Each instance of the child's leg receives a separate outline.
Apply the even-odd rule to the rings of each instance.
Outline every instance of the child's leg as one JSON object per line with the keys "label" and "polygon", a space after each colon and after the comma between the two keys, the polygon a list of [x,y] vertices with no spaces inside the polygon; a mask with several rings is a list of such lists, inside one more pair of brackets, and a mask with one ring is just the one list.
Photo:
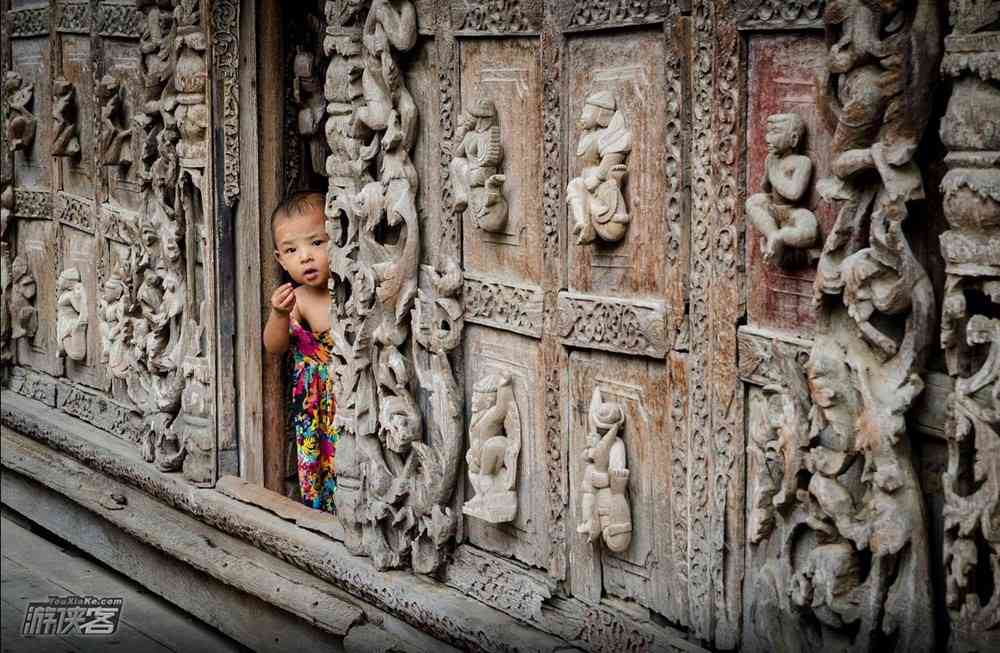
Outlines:
{"label": "child's leg", "polygon": [[336,444],[340,433],[335,429],[323,432],[319,436],[319,485],[318,490],[319,498],[317,507],[325,512],[336,513],[334,500],[336,489],[336,466],[335,462]]}

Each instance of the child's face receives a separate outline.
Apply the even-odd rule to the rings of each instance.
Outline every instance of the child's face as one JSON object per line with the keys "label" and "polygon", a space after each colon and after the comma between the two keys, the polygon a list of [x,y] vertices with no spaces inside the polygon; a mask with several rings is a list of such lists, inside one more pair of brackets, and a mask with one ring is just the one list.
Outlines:
{"label": "child's face", "polygon": [[318,288],[326,287],[329,276],[329,266],[327,244],[329,239],[325,229],[325,218],[322,208],[312,208],[301,213],[283,216],[275,225],[276,259],[296,283]]}

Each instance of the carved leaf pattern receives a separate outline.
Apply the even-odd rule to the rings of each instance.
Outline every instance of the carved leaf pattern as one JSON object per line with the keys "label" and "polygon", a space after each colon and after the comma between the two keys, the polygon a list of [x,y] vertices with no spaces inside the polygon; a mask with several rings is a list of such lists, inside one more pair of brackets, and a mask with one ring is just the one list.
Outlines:
{"label": "carved leaf pattern", "polygon": [[59,22],[58,27],[59,31],[70,32],[82,32],[89,33],[91,20],[90,9],[90,2],[64,3],[59,3]]}
{"label": "carved leaf pattern", "polygon": [[822,25],[821,19],[825,2],[821,0],[740,0],[737,10],[737,17],[740,27],[768,28],[785,27],[789,28],[818,27]]}
{"label": "carved leaf pattern", "polygon": [[461,26],[461,30],[505,33],[503,32],[523,32],[531,30],[531,25],[525,16],[518,0],[466,0],[464,17]]}
{"label": "carved leaf pattern", "polygon": [[141,35],[142,23],[142,13],[135,7],[128,5],[101,3],[98,8],[97,31],[103,36],[118,36],[132,38],[137,38]]}
{"label": "carved leaf pattern", "polygon": [[560,303],[560,331],[564,336],[578,342],[604,346],[623,351],[639,353],[645,352],[651,344],[651,340],[645,330],[635,309],[629,305],[615,302],[590,301],[567,298],[563,298]]}
{"label": "carved leaf pattern", "polygon": [[519,331],[528,331],[541,334],[541,312],[528,310],[533,305],[540,305],[540,300],[537,296],[537,291],[502,284],[466,279],[464,293],[465,308],[467,317],[476,318],[498,322]]}
{"label": "carved leaf pattern", "polygon": [[11,36],[16,37],[23,37],[47,34],[49,30],[49,7],[33,7],[24,9],[16,10],[10,12],[7,17],[11,20]]}
{"label": "carved leaf pattern", "polygon": [[213,5],[212,21],[213,31],[213,49],[217,78],[222,83],[224,159],[224,192],[226,203],[230,207],[234,206],[239,196],[239,172],[240,154],[239,131],[239,99],[238,95],[239,73],[239,3],[233,0],[217,0]]}
{"label": "carved leaf pattern", "polygon": [[574,3],[568,24],[573,27],[584,27],[595,26],[612,23],[620,23],[657,18],[665,15],[665,3],[661,0],[581,0]]}

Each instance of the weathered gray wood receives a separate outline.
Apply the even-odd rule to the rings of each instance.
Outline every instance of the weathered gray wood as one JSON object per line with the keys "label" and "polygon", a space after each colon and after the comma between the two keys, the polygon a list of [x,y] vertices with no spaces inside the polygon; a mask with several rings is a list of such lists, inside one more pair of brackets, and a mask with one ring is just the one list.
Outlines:
{"label": "weathered gray wood", "polygon": [[153,545],[194,568],[238,589],[282,608],[333,634],[341,636],[363,618],[363,612],[338,596],[339,592],[325,583],[230,536],[224,534],[188,516],[171,509],[141,492],[93,472],[84,465],[3,428],[3,465],[38,482],[100,514],[130,535]]}
{"label": "weathered gray wood", "polygon": [[296,525],[340,541],[344,540],[343,528],[339,520],[329,513],[309,508],[299,502],[237,477],[226,476],[219,479],[216,490],[238,501],[264,509]]}
{"label": "weathered gray wood", "polygon": [[255,650],[279,653],[289,650],[334,653],[341,652],[340,639],[313,627],[264,601],[239,591],[196,570],[154,546],[135,539],[117,527],[71,500],[7,469],[2,476],[2,500],[48,530],[64,534],[72,544],[138,582],[233,639]]}

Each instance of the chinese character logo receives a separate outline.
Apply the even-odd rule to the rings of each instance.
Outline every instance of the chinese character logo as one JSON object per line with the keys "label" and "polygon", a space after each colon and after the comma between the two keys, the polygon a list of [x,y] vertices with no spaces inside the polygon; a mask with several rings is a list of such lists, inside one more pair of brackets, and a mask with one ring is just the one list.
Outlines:
{"label": "chinese character logo", "polygon": [[20,633],[24,636],[90,635],[105,636],[114,634],[117,630],[123,604],[123,598],[107,598],[70,596],[66,597],[50,596],[47,602],[29,602]]}

